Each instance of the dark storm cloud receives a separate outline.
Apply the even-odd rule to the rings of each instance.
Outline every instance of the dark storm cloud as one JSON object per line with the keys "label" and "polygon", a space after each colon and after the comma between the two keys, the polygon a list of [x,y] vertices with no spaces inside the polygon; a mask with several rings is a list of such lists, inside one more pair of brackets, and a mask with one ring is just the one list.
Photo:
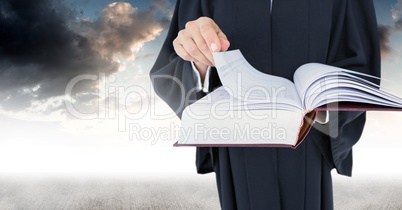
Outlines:
{"label": "dark storm cloud", "polygon": [[[61,1],[53,0],[1,0],[0,5],[0,107],[9,110],[21,110],[30,106],[33,101],[44,101],[52,97],[64,95],[66,86],[71,79],[79,75],[88,74],[97,75],[102,72],[107,75],[117,72],[120,66],[113,57],[118,56],[129,58],[146,42],[154,39],[163,30],[165,22],[155,17],[155,7],[145,11],[139,11],[128,3],[115,3],[108,5],[97,19],[92,21],[78,19],[80,12],[64,6]],[[76,85],[74,89],[75,93],[96,93],[96,81],[87,80]]]}
{"label": "dark storm cloud", "polygon": [[[66,85],[72,78],[79,74],[103,72],[110,73],[115,72],[118,66],[113,61],[100,57],[96,52],[92,50],[86,38],[69,29],[68,24],[70,19],[74,19],[74,11],[64,8],[59,2],[43,0],[33,0],[29,1],[15,0],[5,0],[0,3],[1,10],[0,23],[0,86],[1,106],[6,109],[22,109],[28,106],[34,100],[39,100],[46,99],[50,97],[62,95]],[[81,85],[81,89],[89,89],[93,84]]]}

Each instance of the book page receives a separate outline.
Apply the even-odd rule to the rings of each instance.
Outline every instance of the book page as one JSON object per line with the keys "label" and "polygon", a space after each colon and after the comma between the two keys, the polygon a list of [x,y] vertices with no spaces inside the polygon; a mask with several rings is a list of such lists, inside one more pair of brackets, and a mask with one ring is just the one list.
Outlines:
{"label": "book page", "polygon": [[303,119],[303,115],[299,109],[295,111],[294,107],[284,105],[276,108],[260,106],[254,107],[250,107],[241,100],[235,98],[227,92],[224,87],[220,87],[189,106],[187,106],[182,115],[182,125],[178,137],[178,144],[199,146],[202,145],[221,146],[252,145],[260,145],[264,144],[274,146],[282,146],[284,145],[293,146],[297,143],[298,137],[298,132]]}
{"label": "book page", "polygon": [[275,146],[282,145],[294,146],[298,140],[299,129],[303,123],[303,119],[304,113],[301,107],[301,100],[293,83],[286,79],[262,73],[255,69],[249,64],[238,50],[219,53],[214,53],[214,57],[220,79],[223,85],[185,108],[182,115],[182,125],[179,134],[179,144],[194,145],[238,145],[242,146],[247,145],[266,145]]}
{"label": "book page", "polygon": [[311,110],[322,105],[334,102],[353,102],[366,103],[384,106],[398,107],[402,107],[402,99],[384,90],[380,89],[380,86],[363,78],[363,77],[372,78],[380,80],[380,78],[358,72],[353,71],[322,64],[314,63],[310,63],[302,66],[296,70],[294,77],[295,85],[302,99],[302,103],[306,110]]}
{"label": "book page", "polygon": [[268,113],[275,113],[276,110],[284,110],[301,113],[300,107],[289,103],[283,103],[279,102],[275,103],[268,103],[251,101],[244,101],[238,98],[236,98],[227,91],[225,87],[222,86],[198,100],[186,108],[188,111],[196,113],[200,110],[206,111],[210,113],[217,111],[233,112],[236,111],[243,111],[264,110]]}
{"label": "book page", "polygon": [[[303,108],[307,110],[311,109],[306,100],[308,100],[312,98],[321,91],[325,88],[326,83],[325,76],[334,72],[339,72],[329,68],[324,68],[327,67],[320,64],[313,63],[309,63],[301,66],[296,70],[294,76],[294,80],[295,86],[301,99],[301,101]],[[320,84],[321,89],[307,95],[307,92],[314,82],[319,82]]]}
{"label": "book page", "polygon": [[234,97],[250,103],[259,103],[260,105],[269,103],[290,104],[301,108],[301,100],[293,83],[287,79],[263,73],[257,70],[248,63],[239,50],[232,50],[234,51],[220,52],[213,54],[219,77],[223,85],[229,94],[233,95]]}

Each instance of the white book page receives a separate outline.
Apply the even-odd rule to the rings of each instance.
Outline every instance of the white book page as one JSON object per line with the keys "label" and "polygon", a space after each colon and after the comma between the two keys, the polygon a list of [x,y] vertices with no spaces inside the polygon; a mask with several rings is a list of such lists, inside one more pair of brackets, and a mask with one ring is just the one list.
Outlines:
{"label": "white book page", "polygon": [[307,100],[314,96],[316,94],[312,94],[310,93],[307,97],[307,92],[311,85],[319,79],[322,78],[319,82],[321,87],[325,88],[325,80],[324,75],[327,75],[336,72],[340,71],[329,66],[316,63],[309,63],[299,67],[295,72],[294,76],[294,80],[295,86],[301,99],[302,106],[308,110],[312,108],[307,105],[306,104],[306,100]]}
{"label": "white book page", "polygon": [[273,103],[282,104],[290,104],[301,109],[301,100],[293,83],[287,79],[262,73],[250,65],[245,59],[239,50],[232,50],[234,51],[221,52],[213,54],[219,77],[223,85],[228,92],[236,98],[250,103],[261,104]]}
{"label": "white book page", "polygon": [[236,98],[227,92],[226,88],[222,86],[198,100],[194,103],[187,107],[187,111],[194,111],[195,114],[201,110],[208,113],[213,113],[217,111],[228,111],[226,112],[235,111],[245,111],[260,110],[264,110],[268,113],[269,112],[273,113],[277,110],[285,110],[295,112],[302,113],[300,107],[287,103],[272,103],[249,101],[244,101],[238,98]]}
{"label": "white book page", "polygon": [[182,115],[182,125],[179,134],[178,144],[190,144],[198,145],[205,144],[209,145],[224,144],[232,145],[235,144],[272,144],[295,145],[300,125],[303,119],[303,115],[299,110],[295,111],[294,108],[285,106],[277,109],[256,109],[248,107],[244,109],[242,105],[244,101],[236,99],[228,93],[224,87],[220,87],[204,97],[189,106],[187,106]]}
{"label": "white book page", "polygon": [[397,107],[402,107],[402,99],[384,90],[380,89],[380,86],[356,75],[372,78],[380,80],[380,78],[358,72],[348,70],[322,64],[310,63],[302,66],[295,72],[294,79],[297,90],[301,96],[303,105],[307,110],[313,109],[322,105],[333,102],[339,102],[344,101],[366,103]]}

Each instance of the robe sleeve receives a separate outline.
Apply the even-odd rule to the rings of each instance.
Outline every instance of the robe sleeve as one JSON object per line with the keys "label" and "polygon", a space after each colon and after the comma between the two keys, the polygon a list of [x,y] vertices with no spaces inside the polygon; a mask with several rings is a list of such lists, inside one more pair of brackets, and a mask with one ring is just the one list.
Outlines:
{"label": "robe sleeve", "polygon": [[[194,79],[194,74],[191,63],[180,58],[175,52],[173,46],[173,41],[177,36],[178,32],[185,27],[185,25],[188,21],[198,19],[202,14],[205,6],[198,1],[183,1],[177,0],[170,27],[165,41],[155,63],[150,72],[150,78],[156,94],[167,103],[180,119],[184,108],[205,95],[202,91],[198,91]],[[213,170],[210,153],[211,148],[196,148],[196,167],[198,173],[205,173],[212,172]]]}
{"label": "robe sleeve", "polygon": [[[339,4],[340,8],[334,8],[339,11],[334,13],[333,23],[335,26],[331,34],[331,47],[328,58],[328,64],[380,77],[380,50],[376,18],[372,0],[345,0],[343,4]],[[337,112],[329,112],[329,125],[330,143],[333,161],[338,173],[343,175],[352,176],[352,146],[360,139],[364,127],[366,116],[366,112],[346,112],[341,111]],[[372,81],[378,83],[379,81]]]}

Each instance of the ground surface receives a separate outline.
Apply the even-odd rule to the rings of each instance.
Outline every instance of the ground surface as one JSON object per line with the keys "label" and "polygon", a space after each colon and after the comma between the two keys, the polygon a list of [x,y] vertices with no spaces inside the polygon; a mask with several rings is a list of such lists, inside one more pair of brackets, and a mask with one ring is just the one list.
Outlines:
{"label": "ground surface", "polygon": [[[0,175],[0,209],[176,209],[220,209],[213,175],[180,174],[160,175],[149,175],[115,176],[111,175],[83,176],[74,175],[56,176]],[[377,209],[402,209],[402,177],[381,175],[373,176],[364,175],[352,178],[334,177],[334,189],[335,209]]]}

